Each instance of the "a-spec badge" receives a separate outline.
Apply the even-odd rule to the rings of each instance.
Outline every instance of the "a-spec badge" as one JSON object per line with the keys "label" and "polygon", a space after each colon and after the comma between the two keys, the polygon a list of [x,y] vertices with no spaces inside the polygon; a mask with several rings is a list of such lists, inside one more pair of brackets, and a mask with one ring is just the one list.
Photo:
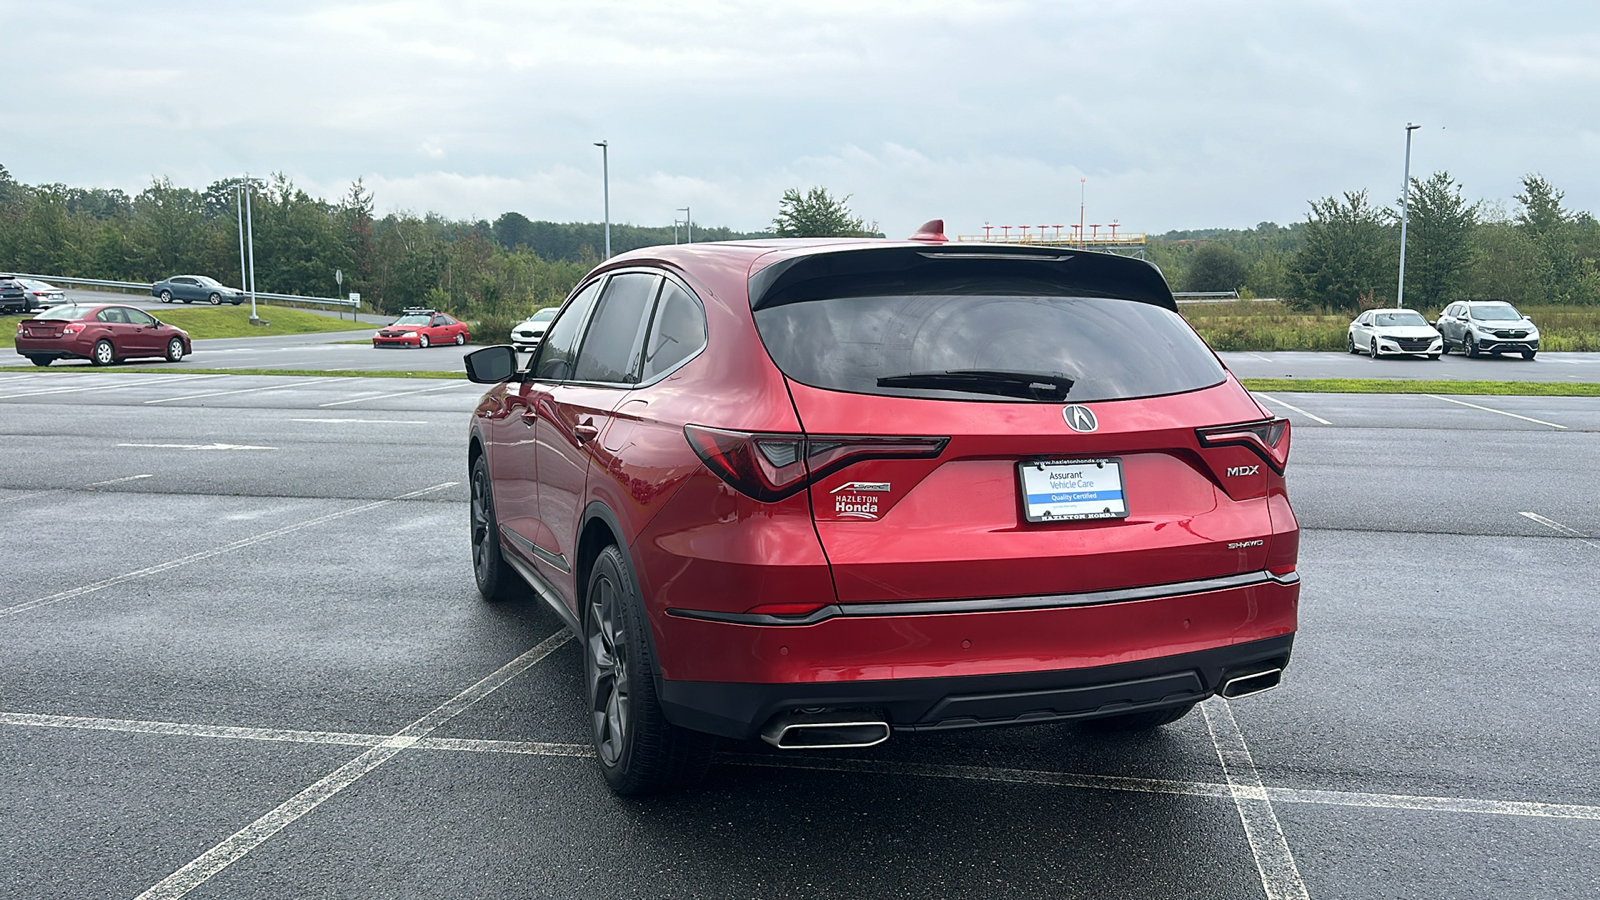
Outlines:
{"label": "a-spec badge", "polygon": [[1078,405],[1068,405],[1063,410],[1063,416],[1067,425],[1075,431],[1083,433],[1093,432],[1097,429],[1098,423],[1094,413],[1086,407]]}
{"label": "a-spec badge", "polygon": [[835,488],[830,492],[834,497],[836,517],[876,520],[879,516],[880,508],[875,494],[891,492],[890,482],[849,482]]}

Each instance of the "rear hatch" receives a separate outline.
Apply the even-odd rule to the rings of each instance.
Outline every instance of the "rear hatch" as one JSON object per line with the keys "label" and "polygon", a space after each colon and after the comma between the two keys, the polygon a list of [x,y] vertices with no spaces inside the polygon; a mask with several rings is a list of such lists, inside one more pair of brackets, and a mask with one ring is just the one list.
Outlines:
{"label": "rear hatch", "polygon": [[[890,272],[873,272],[872,261],[829,261],[820,278],[794,269],[753,288],[754,316],[769,353],[786,375],[807,442],[813,517],[843,603],[1036,597],[1169,585],[1262,571],[1272,530],[1266,499],[1269,473],[1262,456],[1240,445],[1201,446],[1205,428],[1261,421],[1266,416],[1176,312],[1160,275],[1143,262],[1095,254],[991,254],[932,249],[883,260]],[[906,438],[922,438],[926,453],[905,451]],[[836,455],[850,458],[842,468],[828,465]]]}

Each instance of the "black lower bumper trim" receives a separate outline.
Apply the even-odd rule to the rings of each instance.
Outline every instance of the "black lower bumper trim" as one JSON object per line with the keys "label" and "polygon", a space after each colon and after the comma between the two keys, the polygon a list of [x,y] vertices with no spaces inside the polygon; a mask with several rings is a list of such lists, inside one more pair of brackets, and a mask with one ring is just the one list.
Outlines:
{"label": "black lower bumper trim", "polygon": [[1031,673],[889,680],[767,684],[659,680],[658,693],[668,719],[677,726],[743,740],[753,738],[765,722],[781,711],[814,708],[875,709],[898,731],[940,730],[1089,718],[1195,703],[1216,693],[1227,678],[1288,664],[1294,635],[1288,635],[1236,645],[1121,664]]}

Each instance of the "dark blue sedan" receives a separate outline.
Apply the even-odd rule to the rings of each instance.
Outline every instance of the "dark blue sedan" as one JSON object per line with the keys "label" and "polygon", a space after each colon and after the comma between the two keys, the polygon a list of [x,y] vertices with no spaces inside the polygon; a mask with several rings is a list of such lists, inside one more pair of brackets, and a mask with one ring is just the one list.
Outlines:
{"label": "dark blue sedan", "polygon": [[238,307],[247,296],[242,290],[226,286],[207,276],[177,275],[155,283],[151,287],[151,294],[165,303],[180,301],[187,304],[197,301],[205,301],[217,306],[226,301]]}

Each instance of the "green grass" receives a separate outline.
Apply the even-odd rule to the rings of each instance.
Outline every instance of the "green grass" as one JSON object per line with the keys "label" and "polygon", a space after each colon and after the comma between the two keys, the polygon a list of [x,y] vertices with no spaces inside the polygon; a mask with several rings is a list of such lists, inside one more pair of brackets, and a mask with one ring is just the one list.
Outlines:
{"label": "green grass", "polygon": [[465,380],[465,372],[437,371],[345,370],[289,369],[253,368],[230,369],[161,365],[141,365],[137,363],[126,363],[107,368],[84,365],[61,365],[43,369],[29,367],[0,369],[0,376],[6,372],[53,373],[92,372],[96,373],[127,372],[147,374],[265,375],[269,376],[334,377],[413,378],[443,380]]}
{"label": "green grass", "polygon": [[[270,336],[347,331],[372,331],[376,328],[370,324],[356,323],[302,310],[258,305],[258,316],[271,324],[264,326],[250,325],[248,307],[208,307],[162,309],[151,311],[157,319],[183,329],[195,340],[209,339]],[[0,347],[14,348],[16,332],[15,319],[0,319]]]}
{"label": "green grass", "polygon": [[1564,396],[1600,397],[1600,383],[1525,382],[1417,380],[1348,379],[1245,378],[1240,382],[1251,391],[1330,393],[1437,394],[1478,395]]}
{"label": "green grass", "polygon": [[[1288,309],[1281,302],[1242,302],[1232,303],[1180,305],[1180,311],[1213,348],[1220,351],[1274,351],[1279,350],[1334,351],[1345,349],[1347,328],[1354,315],[1342,313],[1301,312]],[[1541,351],[1600,351],[1600,306],[1541,306],[1518,308],[1537,324],[1541,333]],[[1437,319],[1437,309],[1419,310],[1430,323]]]}

